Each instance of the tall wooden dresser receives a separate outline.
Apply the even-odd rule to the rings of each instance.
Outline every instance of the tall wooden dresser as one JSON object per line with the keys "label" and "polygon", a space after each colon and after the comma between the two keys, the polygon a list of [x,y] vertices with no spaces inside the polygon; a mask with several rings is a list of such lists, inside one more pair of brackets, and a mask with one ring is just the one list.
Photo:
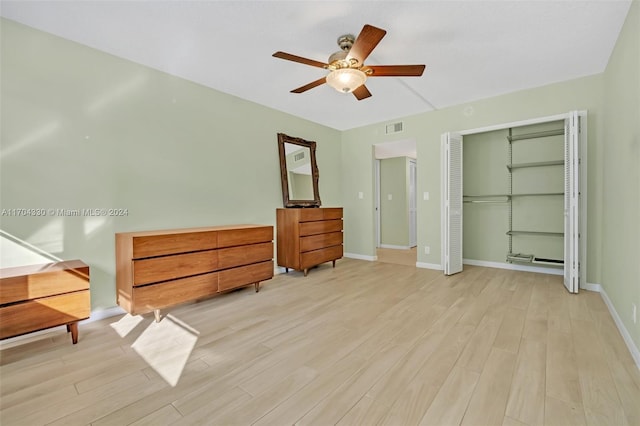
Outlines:
{"label": "tall wooden dresser", "polygon": [[116,233],[116,273],[117,303],[130,314],[138,314],[153,311],[158,322],[160,309],[179,304],[216,295],[232,289],[253,284],[258,292],[260,282],[273,278],[273,226],[255,225],[234,225],[213,227],[120,233]]}
{"label": "tall wooden dresser", "polygon": [[289,268],[303,271],[306,277],[309,268],[331,260],[335,268],[335,261],[343,257],[343,207],[333,208],[280,208],[276,210],[277,228],[277,265],[285,268],[287,272]]}

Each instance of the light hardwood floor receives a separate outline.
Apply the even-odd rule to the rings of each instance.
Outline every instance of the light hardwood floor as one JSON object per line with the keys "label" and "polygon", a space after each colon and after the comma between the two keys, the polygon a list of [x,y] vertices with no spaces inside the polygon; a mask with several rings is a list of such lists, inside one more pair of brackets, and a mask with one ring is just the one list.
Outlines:
{"label": "light hardwood floor", "polygon": [[179,425],[196,424],[219,425],[544,425],[640,425],[640,375],[599,294],[586,291],[570,296],[557,276],[466,266],[464,272],[447,278],[441,272],[387,263],[341,259],[334,270],[329,263],[311,270],[305,279],[299,271],[276,276],[256,294],[251,288],[165,311],[161,323],[153,323],[152,316],[134,317],[122,315],[81,325],[79,343],[74,346],[64,331],[56,331],[39,339],[1,350],[1,383],[0,420],[1,425]]}
{"label": "light hardwood floor", "polygon": [[417,257],[416,247],[408,249],[399,249],[381,248],[377,248],[376,252],[377,256],[377,261],[381,262],[397,264],[416,267]]}

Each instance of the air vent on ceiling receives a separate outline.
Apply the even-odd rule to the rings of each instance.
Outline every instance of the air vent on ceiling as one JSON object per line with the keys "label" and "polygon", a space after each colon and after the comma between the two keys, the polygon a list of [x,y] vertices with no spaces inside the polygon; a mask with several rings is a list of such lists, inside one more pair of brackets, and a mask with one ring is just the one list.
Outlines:
{"label": "air vent on ceiling", "polygon": [[294,155],[294,161],[300,161],[304,159],[305,157],[305,151],[298,153]]}
{"label": "air vent on ceiling", "polygon": [[403,122],[395,122],[397,123],[393,123],[386,125],[386,129],[385,127],[386,134],[391,134],[401,132],[403,131]]}

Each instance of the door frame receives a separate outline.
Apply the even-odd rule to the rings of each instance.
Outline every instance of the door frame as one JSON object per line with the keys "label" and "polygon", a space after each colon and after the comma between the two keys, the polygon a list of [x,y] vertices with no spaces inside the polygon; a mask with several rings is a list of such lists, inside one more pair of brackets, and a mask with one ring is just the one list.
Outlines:
{"label": "door frame", "polygon": [[[580,187],[579,214],[579,235],[580,241],[579,246],[579,279],[580,287],[584,289],[587,284],[586,276],[587,266],[587,163],[587,110],[578,110],[560,114],[540,117],[512,122],[458,131],[453,131],[442,133],[456,133],[462,135],[463,139],[465,135],[469,135],[497,130],[507,129],[511,127],[516,127],[543,123],[552,121],[569,120],[572,113],[576,112],[580,120],[579,139],[579,159],[580,169],[579,173]],[[444,269],[444,264],[446,245],[444,238],[445,232],[445,219],[441,213],[441,252],[442,266]],[[549,268],[544,268],[532,266],[518,266],[510,269],[516,269],[537,272],[548,272]],[[441,183],[447,178],[441,163]],[[444,212],[444,194],[441,195],[441,212]]]}

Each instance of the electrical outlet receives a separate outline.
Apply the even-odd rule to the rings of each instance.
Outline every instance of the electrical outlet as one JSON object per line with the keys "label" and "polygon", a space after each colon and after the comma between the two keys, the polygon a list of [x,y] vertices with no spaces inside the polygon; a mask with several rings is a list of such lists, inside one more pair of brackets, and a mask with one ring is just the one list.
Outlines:
{"label": "electrical outlet", "polygon": [[633,303],[632,306],[632,315],[633,323],[636,324],[637,322],[637,308],[635,303]]}
{"label": "electrical outlet", "polygon": [[424,192],[423,195],[423,199],[424,201],[428,201],[429,199],[429,192]]}
{"label": "electrical outlet", "polygon": [[359,199],[363,199],[363,192],[358,192],[358,197]]}
{"label": "electrical outlet", "polygon": [[430,248],[429,246],[425,246],[424,250],[425,254],[428,254],[426,255],[430,254]]}

